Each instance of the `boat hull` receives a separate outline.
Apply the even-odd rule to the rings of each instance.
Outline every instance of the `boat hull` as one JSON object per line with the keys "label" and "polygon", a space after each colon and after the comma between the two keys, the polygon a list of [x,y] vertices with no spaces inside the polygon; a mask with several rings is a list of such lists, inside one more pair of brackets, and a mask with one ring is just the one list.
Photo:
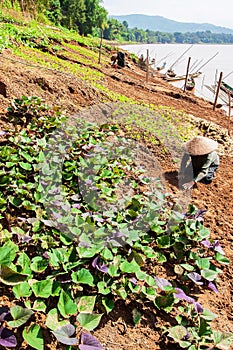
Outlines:
{"label": "boat hull", "polygon": [[[173,77],[170,77],[166,75],[162,78],[166,81],[171,82],[177,81],[181,81],[186,79],[186,75],[177,76]],[[195,73],[189,74],[190,77],[195,78],[199,77],[202,73],[201,72],[197,72]]]}

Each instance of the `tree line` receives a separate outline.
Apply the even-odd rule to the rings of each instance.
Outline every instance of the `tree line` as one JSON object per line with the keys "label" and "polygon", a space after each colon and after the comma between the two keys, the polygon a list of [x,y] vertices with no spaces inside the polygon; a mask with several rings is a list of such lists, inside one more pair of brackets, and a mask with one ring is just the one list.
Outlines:
{"label": "tree line", "polygon": [[171,43],[194,44],[200,43],[211,44],[233,44],[233,34],[216,33],[212,33],[211,31],[206,31],[190,32],[184,33],[178,32],[170,33],[157,31],[153,31],[148,29],[146,30],[135,28],[129,28],[126,20],[121,23],[115,19],[108,19],[107,26],[104,30],[104,38],[108,40],[126,41],[130,41],[143,43],[149,44],[158,43]]}
{"label": "tree line", "polygon": [[56,25],[75,30],[82,35],[86,36],[89,35],[97,36],[107,24],[108,13],[106,9],[100,5],[102,0],[0,0],[0,5],[4,7],[13,8],[22,11],[23,13],[27,12],[32,14],[37,20],[45,20],[46,18]]}
{"label": "tree line", "polygon": [[60,25],[69,29],[75,30],[82,35],[87,36],[87,35],[98,36],[103,35],[103,38],[108,40],[122,42],[157,43],[175,43],[194,44],[198,43],[213,44],[233,44],[233,34],[215,33],[208,31],[183,33],[179,32],[171,33],[133,28],[129,28],[127,21],[119,22],[118,20],[108,17],[108,12],[101,4],[102,0],[0,0],[0,5],[7,7],[12,7],[23,12],[29,12],[40,18],[46,18],[56,25]]}

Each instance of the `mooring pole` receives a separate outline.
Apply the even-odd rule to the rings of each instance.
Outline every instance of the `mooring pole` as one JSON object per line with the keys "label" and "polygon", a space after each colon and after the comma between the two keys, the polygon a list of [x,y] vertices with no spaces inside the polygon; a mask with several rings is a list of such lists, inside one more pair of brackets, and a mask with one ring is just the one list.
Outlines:
{"label": "mooring pole", "polygon": [[220,75],[219,79],[216,93],[215,98],[213,109],[214,110],[215,110],[218,97],[221,83],[223,74],[223,72],[221,72]]}
{"label": "mooring pole", "polygon": [[187,66],[186,75],[184,87],[183,91],[185,92],[188,78],[189,73],[189,69],[191,58],[192,57],[189,57]]}
{"label": "mooring pole", "polygon": [[102,49],[103,35],[103,29],[101,29],[100,45],[99,49],[98,64],[100,64],[101,60],[101,53]]}
{"label": "mooring pole", "polygon": [[231,95],[229,91],[228,94],[229,107],[228,112],[228,134],[230,137],[230,128],[231,114]]}
{"label": "mooring pole", "polygon": [[147,54],[146,63],[147,67],[146,74],[146,82],[148,82],[149,78],[149,49],[147,49]]}
{"label": "mooring pole", "polygon": [[215,94],[217,83],[218,69],[216,69],[214,83],[214,94]]}

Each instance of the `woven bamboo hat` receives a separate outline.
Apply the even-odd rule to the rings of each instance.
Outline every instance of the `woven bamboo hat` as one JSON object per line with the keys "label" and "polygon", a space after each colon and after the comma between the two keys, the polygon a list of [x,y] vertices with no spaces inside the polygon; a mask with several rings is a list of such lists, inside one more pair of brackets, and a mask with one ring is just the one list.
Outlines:
{"label": "woven bamboo hat", "polygon": [[218,149],[218,143],[215,141],[209,138],[201,136],[196,136],[198,137],[195,137],[191,140],[187,142],[184,143],[183,146],[184,151],[190,154],[191,155],[197,156],[198,155],[203,155],[208,154]]}

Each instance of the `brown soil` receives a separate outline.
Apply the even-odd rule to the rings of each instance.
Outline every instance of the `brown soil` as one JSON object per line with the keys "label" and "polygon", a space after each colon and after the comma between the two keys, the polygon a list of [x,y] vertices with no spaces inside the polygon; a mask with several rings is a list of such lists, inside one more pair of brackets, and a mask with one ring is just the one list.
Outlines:
{"label": "brown soil", "polygon": [[[20,58],[21,64],[10,50],[4,50],[0,55],[0,129],[4,129],[8,123],[6,116],[6,109],[12,99],[23,95],[32,96],[40,96],[51,106],[59,105],[70,114],[74,114],[83,107],[94,105],[108,98],[105,94],[71,76],[50,70],[28,65]],[[227,134],[228,119],[224,111],[220,109],[213,110],[213,104],[188,92],[184,92],[164,82],[159,75],[150,76],[146,83],[146,74],[130,61],[130,67],[119,69],[113,68],[108,64],[103,64],[100,70],[105,76],[101,83],[111,90],[136,100],[151,104],[167,106],[180,110],[199,118],[208,125],[205,135],[212,135],[212,137],[219,138],[219,134],[216,130],[215,124],[222,127],[223,133]],[[212,238],[219,239],[228,259],[233,260],[232,244],[233,240],[233,211],[232,207],[233,197],[233,154],[231,144],[227,143],[221,157],[221,163],[216,178],[211,185],[207,186],[200,184],[192,191],[192,202],[201,209],[208,209],[205,218],[205,225],[210,228]],[[140,324],[136,326],[132,324],[131,311],[134,306],[133,303],[126,303],[119,300],[116,308],[101,324],[94,334],[103,345],[105,350],[111,350],[168,349],[165,343],[160,343],[160,335],[156,327],[158,316],[157,310],[152,312],[149,306],[142,305],[144,315]],[[207,292],[196,296],[204,306],[219,315],[213,326],[222,331],[233,331],[233,285],[232,264],[224,268],[217,284],[220,293],[216,295],[212,292]],[[171,162],[163,157],[160,162],[164,167],[164,172],[168,187],[172,193],[177,193],[177,170]],[[0,295],[0,307],[12,302],[6,295]],[[46,345],[46,349],[64,349],[61,345],[55,343]],[[229,130],[233,135],[233,121],[231,121]],[[1,293],[7,293],[5,289],[1,289]],[[151,151],[156,153],[156,149]]]}

